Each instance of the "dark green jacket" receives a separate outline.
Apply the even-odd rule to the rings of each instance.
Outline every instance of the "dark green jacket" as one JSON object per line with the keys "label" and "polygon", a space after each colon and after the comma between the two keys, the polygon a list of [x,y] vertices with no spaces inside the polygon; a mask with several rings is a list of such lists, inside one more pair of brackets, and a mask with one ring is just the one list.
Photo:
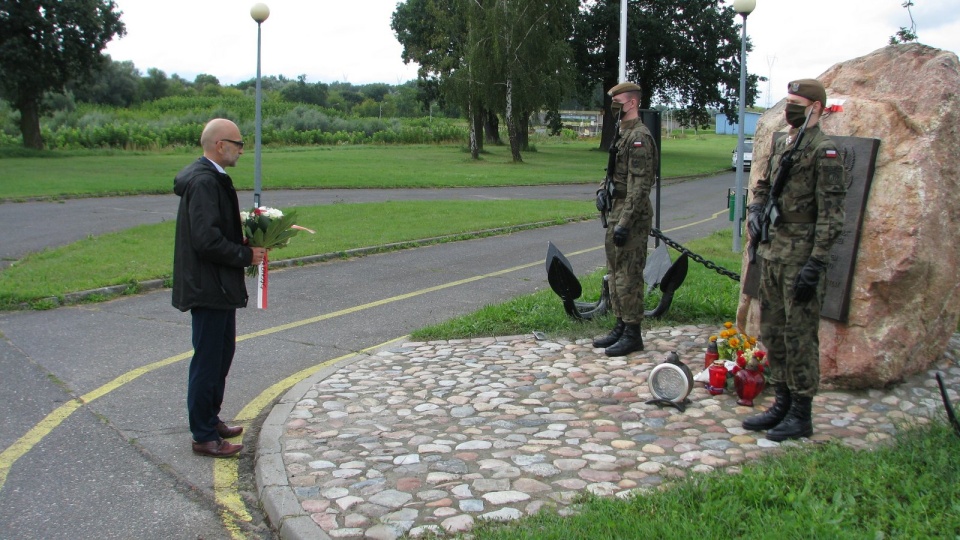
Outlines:
{"label": "dark green jacket", "polygon": [[[783,264],[803,265],[811,256],[829,264],[829,251],[842,232],[845,216],[844,205],[847,183],[847,176],[842,157],[833,141],[816,126],[807,129],[798,151],[794,155],[794,162],[778,202],[781,213],[785,216],[784,223],[777,227],[770,226],[770,243],[759,244],[758,255],[764,259]],[[765,204],[778,173],[781,155],[788,149],[787,136],[778,140],[773,154],[766,165],[753,190],[754,197],[751,206]]]}

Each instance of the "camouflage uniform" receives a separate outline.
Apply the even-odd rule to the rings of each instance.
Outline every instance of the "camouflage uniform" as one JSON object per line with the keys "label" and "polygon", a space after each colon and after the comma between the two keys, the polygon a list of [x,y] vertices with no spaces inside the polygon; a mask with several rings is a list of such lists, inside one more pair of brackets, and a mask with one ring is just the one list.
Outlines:
{"label": "camouflage uniform", "polygon": [[[778,202],[783,221],[778,227],[770,226],[770,242],[758,246],[757,255],[763,259],[760,290],[761,312],[760,336],[769,353],[770,368],[767,374],[772,384],[786,383],[792,395],[811,397],[817,393],[820,377],[818,328],[821,304],[825,289],[825,279],[820,279],[813,299],[808,302],[795,302],[793,288],[796,277],[808,259],[813,258],[828,263],[830,247],[842,232],[844,217],[843,203],[847,185],[846,171],[836,146],[817,126],[807,127],[800,146],[794,154],[794,162]],[[787,137],[782,137],[753,191],[754,197],[751,206],[765,204],[779,169],[780,158],[789,149]]]}
{"label": "camouflage uniform", "polygon": [[[648,238],[652,225],[653,210],[649,195],[656,178],[657,165],[659,157],[655,142],[649,130],[639,119],[621,120],[615,171],[613,177],[615,189],[609,218],[610,226],[606,229],[605,246],[613,313],[627,324],[640,324],[644,315],[644,294],[643,271],[645,266]],[[613,236],[616,225],[628,228],[629,234],[626,244],[620,248],[615,246]]]}

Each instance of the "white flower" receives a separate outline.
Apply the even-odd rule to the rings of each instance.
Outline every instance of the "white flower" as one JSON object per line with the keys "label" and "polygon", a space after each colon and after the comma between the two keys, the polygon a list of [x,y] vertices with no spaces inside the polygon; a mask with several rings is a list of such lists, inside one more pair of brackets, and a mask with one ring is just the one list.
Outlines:
{"label": "white flower", "polygon": [[245,223],[249,218],[250,215],[249,212],[243,211],[240,212],[241,223]]}
{"label": "white flower", "polygon": [[278,209],[269,207],[260,207],[259,209],[261,213],[271,219],[277,219],[283,217],[282,211]]}

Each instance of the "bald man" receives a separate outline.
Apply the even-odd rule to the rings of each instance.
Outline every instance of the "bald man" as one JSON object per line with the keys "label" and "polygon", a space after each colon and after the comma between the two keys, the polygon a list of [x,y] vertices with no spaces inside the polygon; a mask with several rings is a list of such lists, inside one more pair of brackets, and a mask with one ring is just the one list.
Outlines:
{"label": "bald man", "polygon": [[195,454],[212,457],[227,457],[237,455],[244,445],[230,443],[224,439],[240,436],[244,428],[225,424],[219,417],[227,376],[234,356],[236,339],[236,309],[246,307],[248,297],[244,279],[244,268],[264,261],[265,248],[244,246],[237,193],[225,168],[235,166],[243,150],[244,143],[239,129],[233,121],[218,118],[206,123],[200,139],[203,155],[178,173],[174,181],[174,192],[181,197],[176,224],[172,300],[173,307],[191,312],[194,355],[189,368],[187,403],[190,429],[193,436],[192,450]]}

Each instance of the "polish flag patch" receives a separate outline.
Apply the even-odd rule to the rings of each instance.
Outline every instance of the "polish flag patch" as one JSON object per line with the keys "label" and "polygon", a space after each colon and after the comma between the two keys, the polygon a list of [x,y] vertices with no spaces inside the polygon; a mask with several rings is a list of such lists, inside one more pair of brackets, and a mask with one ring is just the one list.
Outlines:
{"label": "polish flag patch", "polygon": [[643,143],[642,140],[637,140],[633,143],[633,147],[636,148],[638,148],[643,147]]}
{"label": "polish flag patch", "polygon": [[827,158],[833,159],[838,157],[838,153],[836,150],[828,149],[824,151],[824,157]]}

